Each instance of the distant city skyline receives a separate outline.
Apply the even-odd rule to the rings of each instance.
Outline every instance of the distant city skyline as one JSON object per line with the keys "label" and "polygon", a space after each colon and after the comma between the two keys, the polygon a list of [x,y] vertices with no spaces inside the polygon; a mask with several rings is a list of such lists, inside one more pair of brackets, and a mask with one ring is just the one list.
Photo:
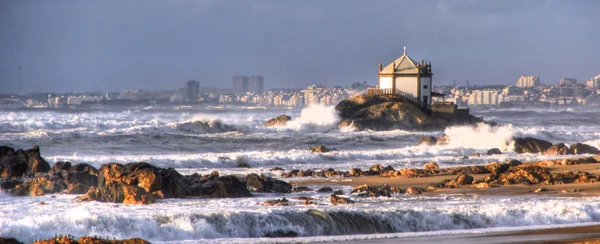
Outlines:
{"label": "distant city skyline", "polygon": [[230,88],[232,77],[238,74],[259,74],[265,77],[264,88],[301,88],[311,84],[344,85],[362,81],[377,85],[377,63],[390,63],[402,54],[404,45],[412,58],[431,62],[434,70],[433,84],[450,84],[454,81],[459,85],[515,84],[520,76],[537,76],[543,84],[556,84],[563,78],[574,78],[583,83],[600,74],[599,20],[595,17],[600,10],[600,1],[527,0],[483,1],[436,0],[430,1],[267,1],[202,0],[144,1],[70,1],[7,0],[0,3],[0,93],[19,93],[19,78],[23,84],[22,92],[115,91],[131,89],[166,90],[176,89],[189,80],[198,80],[202,86]]}

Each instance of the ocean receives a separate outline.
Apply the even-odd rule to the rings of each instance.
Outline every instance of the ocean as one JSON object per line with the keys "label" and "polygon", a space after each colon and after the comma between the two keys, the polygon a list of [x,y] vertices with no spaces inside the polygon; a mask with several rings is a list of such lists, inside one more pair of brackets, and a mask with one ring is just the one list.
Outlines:
{"label": "ocean", "polygon": [[[69,161],[73,163],[88,163],[98,168],[105,163],[147,162],[162,167],[173,167],[183,174],[208,173],[216,169],[221,175],[257,173],[280,178],[280,171],[269,171],[276,166],[286,169],[333,169],[367,168],[376,163],[396,168],[421,167],[431,160],[444,167],[484,164],[511,159],[526,161],[559,158],[534,154],[512,154],[512,138],[529,136],[550,141],[569,144],[581,142],[600,148],[600,110],[582,108],[546,109],[490,109],[472,110],[471,114],[500,123],[496,128],[486,125],[450,127],[442,131],[356,131],[351,128],[338,128],[336,115],[332,106],[319,105],[301,109],[173,109],[151,107],[136,109],[24,109],[0,110],[0,144],[18,148],[29,148],[39,144],[43,157],[52,164],[58,161]],[[11,236],[27,242],[67,233],[76,236],[106,236],[112,239],[139,237],[155,243],[238,242],[296,242],[337,241],[490,232],[514,229],[548,228],[566,225],[600,224],[600,197],[518,196],[463,196],[457,195],[427,196],[394,195],[390,198],[360,198],[356,204],[342,206],[330,205],[327,193],[308,192],[285,194],[258,193],[252,198],[228,199],[206,199],[202,198],[164,199],[150,205],[129,205],[93,202],[76,202],[73,195],[54,194],[37,197],[13,197],[0,191],[0,236]],[[262,202],[284,196],[289,199],[298,196],[310,196],[323,204],[314,206],[261,206]],[[428,147],[413,145],[423,136],[436,136],[450,135],[450,145]],[[284,127],[264,128],[262,122],[282,114],[289,115],[294,119]],[[318,145],[324,145],[338,150],[318,155],[305,149]],[[278,232],[293,232],[303,238],[266,238],[262,236]],[[462,158],[477,153],[485,154],[490,148],[498,148],[506,154],[478,157]],[[351,186],[333,187],[349,194]],[[251,168],[238,168],[240,162],[248,163]]]}

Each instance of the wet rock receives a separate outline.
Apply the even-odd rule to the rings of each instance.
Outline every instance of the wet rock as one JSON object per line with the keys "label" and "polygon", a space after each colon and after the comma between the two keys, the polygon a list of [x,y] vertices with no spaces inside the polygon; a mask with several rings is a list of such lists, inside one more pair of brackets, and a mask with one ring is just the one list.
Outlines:
{"label": "wet rock", "polygon": [[12,179],[0,178],[0,190],[4,190],[5,191],[13,189],[18,185],[23,183],[23,181],[22,180]]}
{"label": "wet rock", "polygon": [[599,150],[595,147],[585,144],[579,143],[575,143],[570,146],[570,152],[573,154],[600,154],[600,150]]}
{"label": "wet rock", "polygon": [[450,137],[447,135],[445,134],[441,136],[437,139],[436,145],[448,145],[450,141]]}
{"label": "wet rock", "polygon": [[382,173],[384,167],[380,164],[375,164],[371,166],[368,171],[369,171],[369,175],[377,175],[381,174],[381,171]]}
{"label": "wet rock", "polygon": [[361,169],[357,168],[353,168],[348,171],[348,176],[354,177],[363,176],[364,174]]}
{"label": "wet rock", "polygon": [[522,162],[518,160],[512,159],[513,160],[509,160],[504,163],[510,166],[510,167],[515,166],[523,165],[522,164]]}
{"label": "wet rock", "polygon": [[108,202],[130,204],[149,204],[154,202],[153,196],[149,193],[143,188],[136,185],[132,185],[124,184],[120,182],[116,181],[110,181],[102,186],[96,187],[91,187],[89,191],[84,195],[77,198],[81,201],[91,201]]}
{"label": "wet rock", "polygon": [[240,168],[250,168],[250,165],[246,162],[238,162],[237,167]]}
{"label": "wet rock", "polygon": [[582,190],[578,189],[565,189],[560,191],[562,192],[560,193],[572,193],[579,192]]}
{"label": "wet rock", "polygon": [[275,168],[271,168],[270,171],[284,171],[286,170],[280,167],[273,167]]}
{"label": "wet rock", "polygon": [[66,187],[63,182],[54,180],[47,176],[41,176],[25,180],[22,184],[16,185],[15,188],[10,191],[11,195],[16,196],[40,196],[46,194],[62,192]]}
{"label": "wet rock", "polygon": [[262,175],[260,176],[253,173],[246,176],[246,185],[247,189],[251,192],[263,192],[286,193],[290,193],[293,187],[287,182],[276,179]]}
{"label": "wet rock", "polygon": [[563,143],[559,143],[554,145],[553,145],[542,153],[544,155],[552,156],[565,155],[571,154],[570,149]]}
{"label": "wet rock", "polygon": [[432,185],[429,185],[424,189],[429,192],[437,190],[437,189],[436,187]]}
{"label": "wet rock", "polygon": [[32,149],[24,150],[16,150],[16,152],[13,148],[6,146],[0,146],[0,177],[7,178],[18,177],[22,177],[26,173],[33,173],[40,172],[45,173],[49,171],[51,167],[48,162],[43,159],[40,154],[40,150],[38,146],[34,146]]}
{"label": "wet rock", "polygon": [[292,192],[302,192],[313,191],[315,190],[305,186],[296,186],[298,187],[293,187],[291,191]]}
{"label": "wet rock", "polygon": [[60,161],[54,164],[48,173],[49,174],[51,175],[59,173],[62,170],[67,170],[67,171],[71,168],[72,164],[70,162]]}
{"label": "wet rock", "polygon": [[228,198],[251,197],[252,195],[251,193],[241,181],[233,176],[229,175],[227,176],[222,176],[215,178],[203,180],[193,184],[189,188],[189,192],[187,193],[191,196],[200,196],[214,198]]}
{"label": "wet rock", "polygon": [[89,186],[79,183],[74,184],[70,185],[67,191],[67,194],[84,194],[88,192],[90,188]]}
{"label": "wet rock", "polygon": [[497,176],[502,173],[506,172],[510,167],[509,164],[501,164],[497,162],[493,162],[485,166],[486,169],[494,175]]}
{"label": "wet rock", "polygon": [[456,178],[450,181],[445,184],[445,187],[449,188],[453,188],[460,187],[464,185],[471,185],[474,179],[473,177],[467,174],[463,174],[456,177]]}
{"label": "wet rock", "polygon": [[158,198],[180,198],[186,196],[186,182],[184,182],[184,177],[172,168],[161,168],[142,162],[138,163],[132,163],[124,165],[115,163],[106,164],[102,165],[98,172],[98,186],[101,187],[112,181],[114,181],[129,185],[136,185],[146,190]]}
{"label": "wet rock", "polygon": [[479,153],[475,153],[470,156],[472,157],[481,157],[481,154]]}
{"label": "wet rock", "polygon": [[335,192],[334,190],[332,194],[338,195],[342,195],[345,193],[341,190],[335,190]]}
{"label": "wet rock", "polygon": [[74,239],[74,237],[70,235],[60,235],[55,237],[36,241],[35,244],[149,244],[149,242],[139,238],[135,238],[119,240],[111,240],[108,238],[96,237],[82,237],[78,239]]}
{"label": "wet rock", "polygon": [[405,176],[410,178],[415,177],[423,176],[424,175],[420,170],[416,169],[406,168],[404,168],[399,170],[399,174],[402,176]]}
{"label": "wet rock", "polygon": [[539,188],[537,189],[533,192],[537,193],[549,191],[548,190],[547,188]]}
{"label": "wet rock", "polygon": [[337,151],[337,149],[332,148],[328,148],[322,145],[320,145],[318,146],[309,148],[309,151],[317,153],[325,153],[335,151]]}
{"label": "wet rock", "polygon": [[436,137],[430,136],[424,136],[414,145],[417,146],[432,146],[436,145],[438,139]]}
{"label": "wet rock", "polygon": [[476,188],[490,188],[492,185],[490,183],[486,182],[482,182],[478,183],[471,185]]}
{"label": "wet rock", "polygon": [[514,140],[514,151],[517,153],[540,153],[545,151],[552,146],[552,143],[547,141],[529,137],[521,138],[515,137]]}
{"label": "wet rock", "polygon": [[18,239],[5,237],[0,237],[0,243],[7,244],[23,244],[17,240]]}
{"label": "wet rock", "polygon": [[333,192],[333,189],[330,187],[328,187],[324,186],[326,187],[322,187],[316,191],[319,193],[324,193]]}
{"label": "wet rock", "polygon": [[433,162],[429,162],[424,165],[423,170],[435,170],[439,169],[439,167],[437,163]]}
{"label": "wet rock", "polygon": [[335,205],[344,204],[352,204],[355,202],[348,198],[340,197],[334,194],[333,193],[330,197],[330,202]]}
{"label": "wet rock", "polygon": [[407,189],[405,193],[409,195],[416,195],[421,194],[426,191],[425,190],[425,189],[417,187],[411,187],[407,188]]}
{"label": "wet rock", "polygon": [[385,184],[378,186],[369,186],[365,184],[361,185],[354,188],[351,193],[356,193],[361,197],[391,197],[392,191],[389,185]]}
{"label": "wet rock", "polygon": [[297,232],[293,231],[279,230],[275,230],[277,231],[272,231],[265,234],[263,237],[272,238],[291,237],[298,237],[299,235]]}
{"label": "wet rock", "polygon": [[501,150],[497,148],[493,148],[489,150],[488,150],[486,154],[486,155],[490,156],[488,155],[499,155],[503,154]]}
{"label": "wet rock", "polygon": [[291,121],[291,117],[286,115],[281,115],[274,118],[270,119],[262,125],[265,127],[283,126],[287,125],[288,122]]}
{"label": "wet rock", "polygon": [[287,206],[289,205],[289,201],[284,197],[284,198],[272,200],[265,201],[262,205],[267,206]]}

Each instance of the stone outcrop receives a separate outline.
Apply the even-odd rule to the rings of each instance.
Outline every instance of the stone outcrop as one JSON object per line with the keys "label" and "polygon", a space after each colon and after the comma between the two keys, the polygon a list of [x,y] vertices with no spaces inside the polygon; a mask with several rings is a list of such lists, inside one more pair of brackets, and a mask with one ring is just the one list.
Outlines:
{"label": "stone outcrop", "polygon": [[429,162],[427,163],[423,166],[423,170],[435,170],[439,169],[439,167],[437,163],[433,162]]}
{"label": "stone outcrop", "polygon": [[292,192],[293,187],[287,182],[276,179],[262,175],[252,174],[246,176],[245,184],[246,182],[246,188],[251,192],[263,192],[284,193],[288,193]]}
{"label": "stone outcrop", "polygon": [[49,163],[42,158],[40,154],[40,150],[38,146],[34,146],[33,148],[26,150],[14,150],[13,148],[6,146],[0,146],[0,177],[6,178],[21,177],[27,173],[39,173],[37,172],[45,173],[49,171],[50,167]]}
{"label": "stone outcrop", "polygon": [[576,144],[572,144],[569,149],[572,154],[600,154],[600,150],[599,150],[595,147],[586,144],[578,143],[574,143]]}
{"label": "stone outcrop", "polygon": [[98,187],[91,187],[89,191],[84,195],[78,198],[78,200],[83,201],[90,201],[109,202],[129,204],[149,204],[154,202],[153,196],[143,188],[136,185],[132,185],[126,184],[122,182],[116,181],[111,181]]}
{"label": "stone outcrop", "polygon": [[81,237],[77,239],[70,235],[57,235],[56,237],[41,240],[37,240],[32,243],[37,244],[149,244],[151,243],[140,238],[133,238],[129,239],[117,240],[107,239],[99,237]]}
{"label": "stone outcrop", "polygon": [[544,155],[552,156],[565,155],[571,154],[571,152],[569,148],[563,143],[559,143],[553,145],[542,153]]}
{"label": "stone outcrop", "polygon": [[333,193],[330,197],[330,202],[335,205],[346,204],[352,204],[355,202],[348,198],[340,197],[334,194]]}
{"label": "stone outcrop", "polygon": [[40,196],[45,194],[56,193],[61,192],[65,190],[67,186],[61,181],[56,179],[53,179],[48,176],[39,176],[34,178],[28,179],[21,184],[16,185],[15,188],[10,191],[11,195],[16,196]]}
{"label": "stone outcrop", "polygon": [[309,148],[308,150],[312,152],[319,153],[325,153],[333,151],[337,151],[337,149],[332,148],[328,148],[322,145],[320,145],[318,146]]}
{"label": "stone outcrop", "polygon": [[287,125],[288,122],[291,121],[291,117],[286,115],[281,115],[274,118],[270,119],[262,125],[265,127],[283,126]]}
{"label": "stone outcrop", "polygon": [[484,121],[479,118],[470,115],[442,116],[437,116],[425,112],[420,108],[399,95],[369,95],[361,94],[346,99],[337,104],[335,108],[341,118],[341,122],[337,126],[346,126],[351,125],[360,130],[381,130],[404,129],[414,129],[421,130],[446,128],[447,126],[456,125],[473,124]]}
{"label": "stone outcrop", "polygon": [[493,148],[489,150],[488,150],[486,154],[486,155],[490,156],[488,155],[499,155],[503,154],[501,150],[497,148]]}
{"label": "stone outcrop", "polygon": [[140,187],[152,194],[157,198],[180,198],[186,196],[186,182],[183,181],[184,177],[172,168],[161,168],[142,162],[140,163],[132,163],[124,165],[115,163],[106,164],[101,166],[98,173],[98,186],[102,187],[112,181],[114,181],[129,185],[135,185]]}
{"label": "stone outcrop", "polygon": [[267,206],[288,206],[289,204],[289,202],[285,197],[281,199],[269,200],[265,201],[262,205]]}
{"label": "stone outcrop", "polygon": [[391,194],[397,194],[401,192],[401,189],[400,189],[396,187],[390,187],[389,185],[385,184],[377,186],[369,186],[365,184],[361,185],[354,188],[351,193],[356,193],[360,197],[391,197]]}
{"label": "stone outcrop", "polygon": [[438,139],[436,137],[430,136],[424,136],[426,137],[422,137],[415,145],[416,146],[432,146],[436,145]]}
{"label": "stone outcrop", "polygon": [[521,138],[515,137],[514,140],[514,151],[517,153],[540,153],[544,152],[549,149],[552,145],[552,143],[548,141],[538,139],[529,137]]}

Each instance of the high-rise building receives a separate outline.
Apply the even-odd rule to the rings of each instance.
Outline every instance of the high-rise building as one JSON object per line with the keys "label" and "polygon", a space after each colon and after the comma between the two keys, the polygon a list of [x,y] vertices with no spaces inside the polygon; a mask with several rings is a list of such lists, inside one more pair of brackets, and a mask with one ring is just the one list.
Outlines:
{"label": "high-rise building", "polygon": [[261,76],[250,76],[248,79],[248,91],[254,93],[263,93],[264,91],[264,78]]}
{"label": "high-rise building", "polygon": [[520,76],[519,80],[517,82],[516,86],[519,87],[523,88],[534,87],[538,86],[540,84],[540,80],[539,76]]}
{"label": "high-rise building", "polygon": [[235,93],[244,93],[248,92],[248,77],[239,75],[238,76],[234,76],[232,80],[233,89]]}
{"label": "high-rise building", "polygon": [[596,88],[600,87],[600,75],[598,75],[594,77],[586,82],[586,85],[587,87]]}
{"label": "high-rise building", "polygon": [[185,94],[186,100],[188,103],[194,103],[198,101],[198,98],[200,86],[199,81],[191,80],[186,82],[185,90]]}
{"label": "high-rise building", "polygon": [[562,78],[559,83],[560,86],[569,86],[577,84],[577,80],[573,78]]}

